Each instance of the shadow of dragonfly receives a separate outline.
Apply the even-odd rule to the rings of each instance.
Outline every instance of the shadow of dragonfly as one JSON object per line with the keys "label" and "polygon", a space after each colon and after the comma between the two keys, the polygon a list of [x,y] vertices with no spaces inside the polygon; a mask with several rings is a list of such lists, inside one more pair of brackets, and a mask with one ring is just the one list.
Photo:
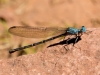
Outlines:
{"label": "shadow of dragonfly", "polygon": [[[74,47],[74,44],[80,41],[81,40],[81,36],[78,36],[74,38],[69,38],[65,40],[58,42],[60,43],[55,43],[48,46],[47,48],[50,47],[58,45],[66,45],[73,44]],[[77,38],[77,42],[76,40]],[[75,43],[75,41],[76,41],[76,42]]]}

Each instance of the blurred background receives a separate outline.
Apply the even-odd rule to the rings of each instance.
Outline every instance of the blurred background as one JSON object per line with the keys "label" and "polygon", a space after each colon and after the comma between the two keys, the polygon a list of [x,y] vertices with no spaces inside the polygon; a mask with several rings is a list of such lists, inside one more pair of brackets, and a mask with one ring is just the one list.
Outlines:
{"label": "blurred background", "polygon": [[10,54],[7,52],[11,49],[19,47],[33,43],[39,41],[38,39],[26,38],[15,36],[9,33],[8,30],[10,27],[15,26],[27,26],[48,27],[54,27],[52,26],[61,27],[74,27],[79,28],[83,25],[87,27],[85,28],[96,27],[100,27],[100,0],[0,0],[0,59],[4,59],[16,57],[24,54],[28,54],[35,53],[39,50],[42,50],[47,43],[43,45],[41,45],[27,49],[23,51],[19,51],[12,54]]}

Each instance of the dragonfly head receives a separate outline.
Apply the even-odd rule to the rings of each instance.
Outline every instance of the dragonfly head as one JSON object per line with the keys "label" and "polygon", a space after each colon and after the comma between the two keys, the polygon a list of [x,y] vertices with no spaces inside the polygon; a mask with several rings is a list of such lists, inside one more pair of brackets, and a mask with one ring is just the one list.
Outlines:
{"label": "dragonfly head", "polygon": [[85,26],[82,26],[80,30],[82,33],[86,32],[86,30]]}

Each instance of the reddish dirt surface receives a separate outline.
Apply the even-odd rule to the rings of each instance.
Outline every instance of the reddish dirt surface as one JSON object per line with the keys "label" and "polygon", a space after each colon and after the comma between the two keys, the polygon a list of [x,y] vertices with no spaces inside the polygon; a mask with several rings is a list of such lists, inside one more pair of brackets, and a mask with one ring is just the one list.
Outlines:
{"label": "reddish dirt surface", "polygon": [[[0,59],[8,58],[11,57],[15,57],[21,55],[21,53],[20,52],[15,54],[11,56],[9,55],[8,50],[14,48],[25,45],[35,42],[39,41],[40,40],[32,39],[26,39],[18,37],[12,35],[7,31],[9,27],[14,26],[37,26],[37,27],[41,26],[46,27],[50,26],[59,27],[78,27],[78,28],[82,26],[83,25],[90,28],[91,27],[99,27],[100,25],[100,1],[98,0],[86,0],[82,1],[78,0],[44,0],[13,0],[15,1],[9,0],[0,0],[0,51],[1,49],[0,55]],[[39,50],[38,47],[34,47],[35,50]],[[31,49],[30,51],[28,50],[30,52],[27,52],[25,51],[26,54],[31,53]],[[34,53],[33,51],[32,53]],[[2,56],[3,54],[3,58]]]}
{"label": "reddish dirt surface", "polygon": [[70,43],[68,46],[69,50],[67,52],[64,48],[63,45],[58,45],[47,48],[42,51],[40,51],[33,55],[24,55],[14,59],[5,60],[1,60],[0,63],[0,75],[11,75],[9,74],[18,75],[100,75],[100,43],[100,35],[97,34],[100,34],[100,28],[96,29],[96,28],[93,29],[89,29],[89,31],[93,31],[89,34],[86,34],[82,35],[81,40],[76,43],[74,47]]}

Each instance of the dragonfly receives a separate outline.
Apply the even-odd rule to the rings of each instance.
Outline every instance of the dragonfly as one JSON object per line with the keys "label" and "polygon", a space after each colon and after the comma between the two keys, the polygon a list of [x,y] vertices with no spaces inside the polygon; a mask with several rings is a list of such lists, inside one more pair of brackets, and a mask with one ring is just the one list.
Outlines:
{"label": "dragonfly", "polygon": [[[32,27],[18,26],[12,26],[14,27],[10,27],[8,30],[11,34],[23,37],[30,38],[43,38],[51,36],[53,36],[53,37],[43,40],[39,42],[34,43],[29,45],[17,48],[9,50],[9,53],[13,53],[17,51],[32,47],[46,42],[53,40],[60,37],[64,36],[64,37],[68,35],[73,35],[77,36],[75,37],[80,36],[84,33],[86,32],[86,30],[85,26],[83,26],[79,29],[71,27],[66,28],[56,27]],[[76,42],[78,38],[77,38],[76,38],[75,42]]]}

